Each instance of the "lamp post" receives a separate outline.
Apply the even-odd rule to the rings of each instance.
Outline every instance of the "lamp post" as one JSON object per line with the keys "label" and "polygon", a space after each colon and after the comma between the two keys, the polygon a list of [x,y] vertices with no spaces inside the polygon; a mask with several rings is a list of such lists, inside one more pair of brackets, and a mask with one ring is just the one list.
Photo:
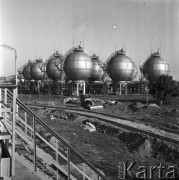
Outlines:
{"label": "lamp post", "polygon": [[3,47],[12,51],[12,49],[15,53],[15,76],[16,86],[17,84],[17,54],[16,49],[15,49],[12,47],[8,46],[4,44],[5,45],[0,45]]}
{"label": "lamp post", "polygon": [[[12,173],[11,171],[12,175],[15,175],[15,135],[16,137],[15,129],[16,127],[15,128],[16,124],[15,126],[16,122],[15,124],[16,116],[16,112],[18,115],[18,107],[16,103],[16,99],[18,95],[18,90],[16,86],[15,92],[13,89],[13,116],[12,131]],[[0,45],[3,47],[12,51],[12,49],[15,53],[15,83],[17,87],[17,54],[16,49],[13,48],[4,44],[5,45]]]}

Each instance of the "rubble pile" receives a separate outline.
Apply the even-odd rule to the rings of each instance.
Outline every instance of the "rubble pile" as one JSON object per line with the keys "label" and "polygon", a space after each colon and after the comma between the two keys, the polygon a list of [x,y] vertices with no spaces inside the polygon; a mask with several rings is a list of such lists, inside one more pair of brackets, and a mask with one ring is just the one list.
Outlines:
{"label": "rubble pile", "polygon": [[52,110],[50,109],[46,109],[44,113],[42,113],[46,116],[50,116],[50,115],[52,112]]}
{"label": "rubble pile", "polygon": [[50,116],[51,120],[55,119],[66,120],[73,121],[79,116],[74,113],[72,113],[62,109],[54,109],[56,110],[47,109],[44,113],[44,115],[49,116]]}
{"label": "rubble pile", "polygon": [[111,110],[113,112],[122,113],[123,112],[127,112],[128,108],[126,104],[122,102],[116,101],[106,101],[108,102],[104,103],[103,107],[106,109]]}
{"label": "rubble pile", "polygon": [[89,131],[90,132],[95,132],[96,131],[96,127],[93,123],[88,120],[84,120],[83,122],[82,120],[82,124],[81,127],[85,130]]}
{"label": "rubble pile", "polygon": [[123,114],[124,116],[124,117],[133,115],[140,119],[142,118],[140,117],[146,118],[146,115],[149,119],[150,118],[154,116],[159,116],[161,114],[162,110],[157,104],[153,103],[147,105],[140,102],[128,103],[126,103],[118,101],[108,101],[102,106],[106,109],[110,111],[115,114]]}
{"label": "rubble pile", "polygon": [[117,128],[113,127],[103,124],[100,123],[95,121],[95,122],[92,123],[96,126],[97,130],[98,131],[103,133],[108,134],[114,137],[117,137],[120,132],[121,131]]}
{"label": "rubble pile", "polygon": [[40,100],[36,101],[32,101],[29,103],[36,105],[41,105],[54,106],[58,106],[56,105],[61,106],[62,106],[62,102],[58,100],[53,100],[55,101],[49,100],[46,101]]}
{"label": "rubble pile", "polygon": [[69,98],[65,98],[63,101],[63,104],[70,104],[68,103],[75,104],[80,104],[81,103],[79,99],[74,97],[67,97]]}
{"label": "rubble pile", "polygon": [[105,101],[101,99],[97,99],[91,98],[92,102],[92,105],[102,105],[106,102]]}

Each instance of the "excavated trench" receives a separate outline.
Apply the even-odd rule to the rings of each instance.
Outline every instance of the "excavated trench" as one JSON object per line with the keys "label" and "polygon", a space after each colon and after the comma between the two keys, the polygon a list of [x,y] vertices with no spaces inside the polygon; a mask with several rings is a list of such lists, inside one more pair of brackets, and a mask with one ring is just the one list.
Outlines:
{"label": "excavated trench", "polygon": [[177,145],[172,144],[163,141],[138,132],[133,132],[122,129],[124,130],[122,130],[117,127],[114,127],[108,124],[101,123],[98,121],[91,120],[88,118],[89,121],[93,122],[93,123],[96,127],[99,132],[118,138],[124,145],[128,151],[128,152],[138,154],[139,156],[152,157],[158,160],[160,160],[171,163],[178,164],[179,166],[179,147],[177,147]]}
{"label": "excavated trench", "polygon": [[[140,155],[138,156],[152,157],[158,160],[160,160],[171,163],[178,164],[179,166],[179,146],[164,141],[159,139],[154,138],[139,132],[132,132],[107,123],[101,121],[95,118],[87,118],[86,116],[86,120],[83,121],[89,120],[88,121],[95,125],[97,131],[108,135],[116,138],[120,141],[121,141],[128,151],[130,153],[134,153]],[[55,118],[58,118],[69,121],[75,121],[75,119],[79,117],[79,116],[74,113],[66,112],[68,111],[57,109],[59,110],[46,110],[43,115],[52,115],[52,113]]]}
{"label": "excavated trench", "polygon": [[[155,138],[149,136],[138,132],[133,132],[119,129],[118,127],[112,127],[111,125],[107,124],[100,123],[99,121],[91,121],[97,128],[95,129],[100,132],[116,138],[125,146],[127,151],[132,154],[137,156],[140,158],[144,158],[146,159],[153,158],[163,163],[175,165],[175,168],[178,170],[179,167],[179,146],[175,145],[176,144],[171,144],[165,141]],[[174,179],[176,179],[179,177],[179,174],[177,170],[175,176],[178,177]]]}
{"label": "excavated trench", "polygon": [[[143,133],[137,132],[133,132],[119,127],[109,123],[103,122],[100,120],[96,118],[91,118],[83,116],[80,116],[74,113],[68,112],[64,110],[60,109],[50,110],[52,109],[48,109],[44,110],[38,110],[41,111],[40,115],[47,118],[52,120],[52,118],[53,118],[60,123],[61,122],[67,122],[73,124],[71,123],[77,122],[79,127],[80,126],[86,121],[90,122],[96,127],[96,131],[100,133],[116,139],[123,144],[127,152],[138,157],[150,159],[150,158],[169,164],[174,164],[176,168],[179,168],[179,147],[178,145],[152,137]],[[51,144],[53,144],[54,143],[52,138],[48,136],[48,133],[43,132],[43,137],[46,137]]]}

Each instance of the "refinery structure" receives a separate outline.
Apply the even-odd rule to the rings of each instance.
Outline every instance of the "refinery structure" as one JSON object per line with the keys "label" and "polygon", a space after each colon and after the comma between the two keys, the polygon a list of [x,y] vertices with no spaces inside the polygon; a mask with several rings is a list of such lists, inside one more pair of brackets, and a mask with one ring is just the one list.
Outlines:
{"label": "refinery structure", "polygon": [[[125,49],[116,50],[109,56],[105,62],[102,62],[99,57],[95,54],[91,56],[85,53],[83,47],[81,45],[72,48],[63,55],[57,51],[48,58],[44,63],[42,59],[37,59],[33,61],[29,61],[23,65],[18,69],[18,74],[19,90],[39,93],[43,92],[44,93],[61,94],[68,95],[93,94],[127,94],[128,92],[133,93],[145,93],[145,87],[146,81],[151,82],[155,81],[162,75],[169,75],[170,71],[169,66],[161,57],[159,50],[149,56],[140,68],[140,72],[138,72],[137,67],[132,59],[126,55]],[[138,73],[141,73],[139,82],[134,81]]]}
{"label": "refinery structure", "polygon": [[[22,179],[26,179],[26,175],[31,176],[30,180],[35,178],[55,180],[81,180],[85,179],[92,180],[106,180],[114,174],[103,168],[101,165],[93,166],[97,161],[93,158],[93,164],[81,155],[86,152],[82,149],[90,144],[90,153],[96,150],[96,142],[99,146],[98,151],[104,153],[104,149],[109,147],[106,143],[111,143],[111,137],[121,139],[118,147],[113,153],[119,155],[118,151],[121,146],[121,141],[126,146],[123,152],[127,158],[126,150],[127,146],[125,142],[128,135],[131,136],[128,140],[130,144],[136,143],[137,148],[143,153],[143,149],[140,150],[141,146],[145,147],[147,152],[150,150],[149,145],[144,141],[142,145],[138,142],[146,139],[152,144],[151,138],[156,138],[160,143],[163,139],[168,143],[178,143],[179,139],[178,134],[172,126],[169,130],[167,122],[162,119],[163,126],[160,125],[161,121],[156,120],[156,114],[161,116],[160,107],[156,104],[152,102],[149,84],[154,83],[162,76],[170,77],[170,71],[169,64],[162,58],[159,50],[150,54],[139,68],[140,72],[138,72],[138,68],[134,61],[129,57],[123,48],[112,52],[104,63],[95,53],[89,56],[81,45],[71,48],[63,55],[57,51],[51,55],[44,61],[40,58],[33,61],[28,61],[17,69],[18,73],[7,81],[0,83],[0,108],[2,133],[0,133],[0,146],[1,158],[0,177],[9,180],[18,175],[16,160],[22,164],[20,168],[27,168]],[[152,122],[146,123],[146,116],[153,120],[152,113],[156,113],[154,117],[155,124]],[[169,147],[166,145],[172,155],[178,151],[173,146]],[[102,138],[98,138],[99,133],[105,134]],[[71,135],[70,143],[65,139]],[[75,147],[81,147],[81,152],[77,151]],[[105,156],[97,155],[104,159],[109,163]],[[135,80],[138,73],[140,73],[139,80]],[[147,158],[151,158],[151,153],[147,154]],[[113,146],[106,155],[112,152]],[[135,97],[139,102],[134,103]],[[65,133],[65,138],[61,134],[59,133]],[[164,145],[160,144],[159,149]],[[10,81],[16,83],[6,83]],[[89,133],[93,133],[90,138]],[[71,145],[75,141],[76,145]],[[29,175],[30,172],[34,173]]]}
{"label": "refinery structure", "polygon": [[[95,167],[81,155],[84,150],[80,153],[71,145],[76,137],[79,148],[83,140],[77,140],[86,137],[85,141],[91,141],[88,134],[97,131],[105,134],[104,139],[109,135],[114,138],[119,137],[126,139],[127,135],[120,135],[126,131],[132,133],[137,132],[138,134],[130,141],[138,143],[136,139],[140,138],[143,139],[143,134],[147,134],[147,137],[157,137],[173,143],[179,142],[179,138],[177,139],[171,135],[172,130],[166,130],[166,135],[161,135],[165,129],[162,127],[153,124],[150,128],[142,121],[126,119],[118,115],[119,108],[116,112],[112,107],[112,113],[105,107],[119,106],[121,111],[128,114],[131,119],[128,108],[133,106],[135,113],[137,106],[130,103],[128,107],[116,99],[120,97],[124,100],[128,99],[128,94],[138,97],[142,94],[147,94],[147,104],[138,103],[142,108],[147,109],[146,114],[150,109],[150,105],[148,101],[148,86],[149,82],[155,82],[163,75],[169,75],[170,71],[169,66],[165,60],[161,58],[159,50],[149,56],[140,68],[141,75],[139,81],[134,81],[138,73],[136,64],[126,53],[125,49],[120,49],[115,51],[109,56],[105,62],[101,61],[99,56],[93,53],[90,57],[81,45],[72,48],[63,55],[57,51],[46,59],[44,63],[42,59],[37,59],[33,61],[28,61],[19,68],[16,77],[19,80],[14,84],[0,83],[0,95],[1,105],[0,105],[2,133],[0,133],[1,143],[0,147],[1,157],[0,177],[7,180],[16,175],[16,159],[33,174],[29,175],[29,172],[24,172],[33,179],[37,177],[41,179],[60,180],[78,180],[82,179],[95,180],[107,180],[108,172],[98,165],[99,169]],[[59,134],[59,131],[63,131],[64,127],[65,137],[68,130],[73,141],[70,143]],[[97,133],[92,135],[99,145],[99,149],[104,151],[100,144],[107,143],[100,138],[98,143]],[[58,103],[58,106],[52,106],[43,101],[44,96],[52,104]],[[103,95],[104,100],[95,99],[90,96],[99,97]],[[23,102],[23,95],[27,96],[29,100]],[[73,122],[79,123],[74,132],[75,124],[69,124]],[[83,129],[87,132],[82,135],[77,136],[79,132],[83,133]],[[152,111],[156,111],[157,105],[152,106]],[[52,96],[60,98],[57,100],[51,100]],[[45,115],[48,117],[46,123],[43,118]],[[94,152],[93,140],[90,144]],[[113,101],[110,101],[110,94],[113,95]],[[93,119],[99,119],[99,123],[88,118]],[[31,100],[31,96],[34,96],[36,101]],[[78,117],[85,118],[82,122]],[[114,133],[123,132],[118,135]],[[73,102],[68,105],[67,102]],[[30,110],[34,108],[37,111]],[[65,125],[62,123],[65,119]],[[52,128],[54,125],[56,130]],[[143,111],[140,106],[140,111]],[[72,118],[77,118],[77,121]],[[44,109],[39,111],[38,109]],[[64,126],[59,130],[61,126]],[[84,142],[83,146],[86,146]],[[118,148],[115,152],[118,152]]]}
{"label": "refinery structure", "polygon": [[1,31],[0,36],[2,40],[1,48],[0,79],[0,180],[117,180],[122,179],[126,180],[147,179],[179,179],[179,74],[177,70],[178,62],[178,33],[179,17],[177,9],[179,1],[143,0],[100,0],[96,1],[80,0],[70,1],[60,0],[17,1],[10,0],[1,2]]}

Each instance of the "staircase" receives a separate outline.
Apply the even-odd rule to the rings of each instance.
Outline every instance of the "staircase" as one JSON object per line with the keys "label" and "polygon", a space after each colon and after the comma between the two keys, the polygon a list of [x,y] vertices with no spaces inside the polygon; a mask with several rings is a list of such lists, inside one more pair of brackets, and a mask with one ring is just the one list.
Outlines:
{"label": "staircase", "polygon": [[68,141],[61,137],[55,132],[33,112],[16,97],[16,93],[17,87],[14,85],[4,85],[0,84],[0,109],[1,123],[1,131],[0,138],[2,133],[3,132],[10,135],[8,150],[9,149],[11,156],[11,170],[9,178],[15,175],[15,160],[19,161],[22,164],[35,174],[41,179],[56,180],[99,180],[106,179],[101,171],[97,169],[90,163],[78,152],[68,143]]}

